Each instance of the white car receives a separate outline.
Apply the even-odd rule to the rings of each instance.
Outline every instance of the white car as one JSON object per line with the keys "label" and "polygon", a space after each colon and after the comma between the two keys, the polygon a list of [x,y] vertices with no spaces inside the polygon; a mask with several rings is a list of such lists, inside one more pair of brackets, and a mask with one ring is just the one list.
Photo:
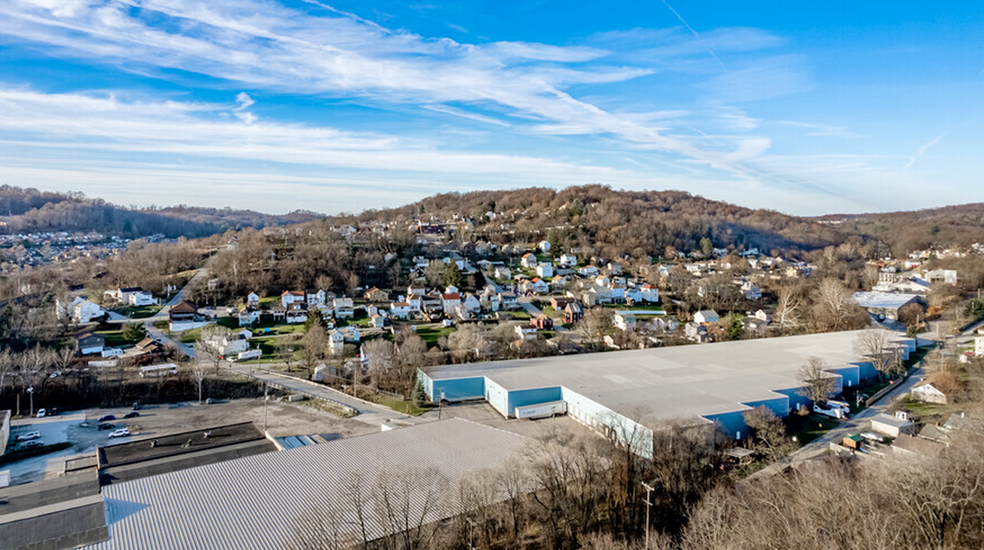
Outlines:
{"label": "white car", "polygon": [[46,409],[44,408],[42,408],[38,410],[36,416],[38,418],[44,418],[46,415]]}
{"label": "white car", "polygon": [[126,437],[131,435],[127,428],[121,428],[123,429],[118,429],[110,433],[108,437],[111,438]]}
{"label": "white car", "polygon": [[34,439],[22,443],[20,448],[30,448],[34,447],[43,446],[44,444],[43,440],[38,439]]}
{"label": "white car", "polygon": [[38,439],[41,437],[41,433],[38,431],[35,431],[24,434],[17,437],[18,442],[28,441]]}

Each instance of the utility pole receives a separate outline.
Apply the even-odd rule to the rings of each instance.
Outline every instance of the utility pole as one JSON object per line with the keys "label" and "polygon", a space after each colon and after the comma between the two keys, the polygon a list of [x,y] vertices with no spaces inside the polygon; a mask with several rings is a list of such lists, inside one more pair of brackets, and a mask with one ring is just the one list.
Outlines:
{"label": "utility pole", "polygon": [[268,393],[268,387],[266,383],[264,383],[264,435],[267,436],[268,416],[268,402],[269,398]]}
{"label": "utility pole", "polygon": [[649,536],[650,514],[650,510],[652,505],[651,498],[651,493],[654,489],[653,485],[647,484],[644,482],[640,482],[646,491],[646,498],[644,502],[646,506],[645,531],[645,542],[644,549],[649,550]]}
{"label": "utility pole", "polygon": [[27,391],[29,395],[30,399],[30,411],[29,416],[32,417],[34,416],[33,401],[33,394],[34,390],[33,386],[27,388]]}

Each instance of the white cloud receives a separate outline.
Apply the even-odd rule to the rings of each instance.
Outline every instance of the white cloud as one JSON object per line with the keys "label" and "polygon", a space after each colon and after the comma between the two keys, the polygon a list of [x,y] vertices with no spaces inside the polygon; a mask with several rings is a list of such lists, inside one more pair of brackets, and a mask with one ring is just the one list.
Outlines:
{"label": "white cloud", "polygon": [[[742,170],[724,163],[729,157],[706,151],[683,138],[666,134],[663,125],[653,125],[631,114],[610,111],[572,95],[569,88],[577,85],[618,83],[654,74],[647,66],[605,66],[604,61],[613,55],[608,49],[584,46],[559,46],[521,42],[496,42],[482,45],[462,44],[446,38],[432,39],[401,31],[394,31],[319,3],[331,15],[319,16],[293,10],[268,0],[216,0],[206,3],[188,0],[103,0],[90,9],[58,10],[48,6],[14,0],[0,4],[0,33],[58,48],[60,55],[103,60],[144,71],[176,68],[237,82],[251,88],[334,97],[356,97],[385,106],[394,103],[410,105],[458,105],[456,109],[437,107],[452,116],[463,116],[462,106],[491,107],[510,118],[541,121],[534,131],[610,135],[639,147],[670,152],[726,170]],[[702,50],[685,52],[694,39],[669,33],[662,46],[683,48],[676,55],[707,56]],[[741,48],[739,40],[711,31],[702,40],[714,48]],[[243,108],[234,112],[244,121],[255,124],[255,115]],[[736,154],[746,145],[741,139],[732,144]],[[480,114],[469,118],[497,124]]]}

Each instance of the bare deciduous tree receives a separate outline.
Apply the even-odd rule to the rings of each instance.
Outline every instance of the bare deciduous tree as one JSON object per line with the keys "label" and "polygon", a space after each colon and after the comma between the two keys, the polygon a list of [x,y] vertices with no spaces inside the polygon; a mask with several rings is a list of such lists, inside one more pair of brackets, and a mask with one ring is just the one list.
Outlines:
{"label": "bare deciduous tree", "polygon": [[826,371],[826,366],[821,358],[811,356],[805,364],[800,367],[799,374],[799,379],[804,385],[800,391],[801,395],[813,402],[824,402],[834,391],[836,387],[835,381],[832,375]]}
{"label": "bare deciduous tree", "polygon": [[767,456],[770,461],[776,461],[795,449],[795,444],[787,438],[785,426],[782,420],[774,414],[771,410],[764,406],[759,406],[743,413],[745,422],[754,432],[755,448]]}
{"label": "bare deciduous tree", "polygon": [[197,360],[192,360],[190,366],[192,377],[197,384],[198,396],[198,402],[201,403],[203,399],[203,385],[208,373],[208,364],[203,361]]}
{"label": "bare deciduous tree", "polygon": [[904,365],[902,361],[898,344],[894,343],[895,336],[889,331],[878,329],[867,329],[859,332],[854,344],[855,350],[858,354],[868,359],[879,373],[883,375],[895,375],[904,373]]}

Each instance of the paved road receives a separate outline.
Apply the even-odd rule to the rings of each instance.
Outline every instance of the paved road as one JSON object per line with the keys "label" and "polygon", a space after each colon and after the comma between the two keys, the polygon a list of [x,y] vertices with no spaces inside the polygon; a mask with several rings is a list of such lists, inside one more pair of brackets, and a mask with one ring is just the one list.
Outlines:
{"label": "paved road", "polygon": [[267,370],[265,365],[261,366],[230,363],[222,363],[225,367],[241,375],[282,386],[293,392],[304,394],[312,397],[327,399],[351,407],[359,412],[358,419],[363,422],[376,425],[388,424],[397,426],[418,424],[429,421],[419,417],[415,417],[396,412],[384,406],[368,402],[351,396],[329,387]]}

